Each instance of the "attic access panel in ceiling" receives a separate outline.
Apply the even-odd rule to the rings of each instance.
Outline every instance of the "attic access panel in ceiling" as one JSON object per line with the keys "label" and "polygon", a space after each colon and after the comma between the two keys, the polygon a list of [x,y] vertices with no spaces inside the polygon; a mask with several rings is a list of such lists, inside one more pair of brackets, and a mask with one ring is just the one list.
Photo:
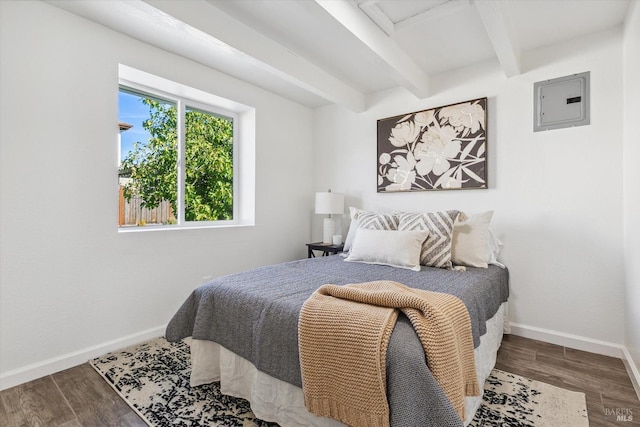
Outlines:
{"label": "attic access panel in ceiling", "polygon": [[534,132],[545,130],[557,129],[590,124],[589,90],[590,72],[581,73],[534,83]]}
{"label": "attic access panel in ceiling", "polygon": [[470,4],[469,0],[405,0],[401,1],[395,0],[359,0],[359,8],[384,31],[390,36],[405,27],[427,19],[436,19],[444,15],[454,13],[464,7],[468,7]]}

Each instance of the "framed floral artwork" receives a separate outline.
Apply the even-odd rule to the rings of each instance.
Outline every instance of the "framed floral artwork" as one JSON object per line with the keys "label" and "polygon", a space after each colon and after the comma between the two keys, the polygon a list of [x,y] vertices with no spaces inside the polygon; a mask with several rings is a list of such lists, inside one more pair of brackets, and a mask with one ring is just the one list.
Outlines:
{"label": "framed floral artwork", "polygon": [[377,125],[377,151],[378,157],[377,192],[385,192],[487,188],[486,148],[487,144],[487,97],[473,100],[378,120]]}

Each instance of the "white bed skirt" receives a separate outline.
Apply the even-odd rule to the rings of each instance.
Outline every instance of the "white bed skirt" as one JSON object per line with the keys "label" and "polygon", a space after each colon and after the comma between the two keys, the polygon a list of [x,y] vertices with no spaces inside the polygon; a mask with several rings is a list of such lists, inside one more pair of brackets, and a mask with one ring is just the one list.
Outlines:
{"label": "white bed skirt", "polygon": [[[192,340],[191,347],[192,370],[190,383],[194,386],[220,381],[222,394],[248,399],[257,418],[267,421],[276,422],[283,427],[314,426],[323,427],[344,426],[344,424],[332,419],[316,416],[308,412],[305,407],[302,389],[261,372],[250,362],[214,342],[201,340]],[[502,340],[503,332],[508,332],[507,303],[504,302],[494,316],[486,322],[487,331],[480,339],[480,344],[475,350],[475,360],[478,378],[482,389],[485,381],[495,364],[498,349]],[[465,425],[469,424],[482,401],[482,396],[466,397],[465,406]]]}

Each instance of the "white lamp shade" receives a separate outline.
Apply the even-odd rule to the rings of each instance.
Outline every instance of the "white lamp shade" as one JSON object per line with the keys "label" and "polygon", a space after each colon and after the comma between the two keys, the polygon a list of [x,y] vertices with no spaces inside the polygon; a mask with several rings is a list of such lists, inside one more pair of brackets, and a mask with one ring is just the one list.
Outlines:
{"label": "white lamp shade", "polygon": [[344,194],[331,192],[328,192],[317,192],[315,195],[315,214],[344,214]]}

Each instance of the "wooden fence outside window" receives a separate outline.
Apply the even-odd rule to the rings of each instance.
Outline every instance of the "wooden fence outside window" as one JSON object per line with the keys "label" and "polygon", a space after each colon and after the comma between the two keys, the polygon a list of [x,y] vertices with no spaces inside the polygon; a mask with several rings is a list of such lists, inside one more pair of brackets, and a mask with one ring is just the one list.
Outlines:
{"label": "wooden fence outside window", "polygon": [[133,196],[129,202],[124,196],[124,186],[120,185],[119,188],[119,226],[135,226],[147,224],[160,224],[175,223],[176,219],[173,212],[170,202],[165,200],[158,207],[151,209],[145,208],[141,206],[142,202],[142,198],[138,196]]}

